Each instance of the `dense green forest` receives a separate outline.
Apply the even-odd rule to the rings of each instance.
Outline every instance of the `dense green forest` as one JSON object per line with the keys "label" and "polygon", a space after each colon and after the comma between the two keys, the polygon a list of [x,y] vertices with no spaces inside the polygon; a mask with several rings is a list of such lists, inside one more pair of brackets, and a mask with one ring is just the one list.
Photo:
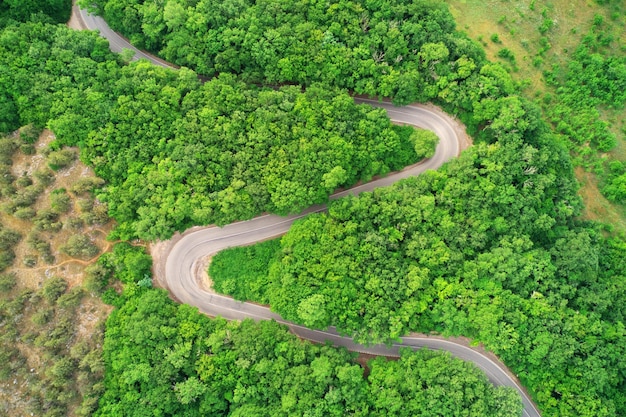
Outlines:
{"label": "dense green forest", "polygon": [[364,342],[398,337],[410,331],[438,331],[443,334],[469,336],[483,343],[503,359],[534,393],[545,415],[619,415],[624,406],[624,365],[621,359],[626,352],[623,323],[626,303],[625,264],[626,244],[620,239],[603,239],[593,227],[574,222],[574,189],[552,201],[546,196],[557,176],[550,172],[556,165],[569,163],[565,152],[548,154],[549,146],[542,147],[541,153],[529,146],[499,141],[497,145],[478,145],[441,170],[405,182],[391,188],[331,203],[328,214],[313,215],[298,223],[281,239],[279,252],[254,259],[257,266],[264,269],[245,273],[241,278],[257,275],[250,288],[239,289],[234,295],[253,296],[260,291],[258,301],[267,302],[284,317],[314,327],[334,326]]}
{"label": "dense green forest", "polygon": [[82,3],[96,8],[113,28],[126,35],[137,46],[156,52],[168,61],[189,67],[209,76],[224,72],[239,73],[247,81],[273,83],[293,83],[304,85],[319,82],[351,89],[357,93],[390,97],[402,102],[425,101],[434,98],[441,89],[455,90],[459,82],[470,75],[484,57],[483,51],[467,38],[455,34],[455,24],[444,3],[432,1],[397,1],[373,2],[336,1],[324,2],[294,1],[235,1],[227,2],[207,0],[195,1],[179,0],[162,3],[146,2],[142,0],[89,0]]}
{"label": "dense green forest", "polygon": [[64,23],[68,21],[71,12],[72,2],[67,0],[2,0],[0,3],[0,28],[12,23],[13,22],[23,22],[35,20],[38,21],[44,21],[52,23]]}
{"label": "dense green forest", "polygon": [[[175,0],[160,4],[141,0],[85,0],[84,4],[93,7],[102,14],[113,28],[127,35],[134,44],[157,53],[168,61],[195,69],[202,74],[211,76],[223,72],[239,73],[244,80],[274,84],[293,83],[305,86],[317,82],[349,89],[357,93],[393,98],[398,103],[434,100],[452,102],[463,112],[477,113],[476,98],[470,95],[487,87],[480,84],[470,90],[458,86],[484,61],[484,52],[466,38],[453,35],[455,24],[444,2],[420,1],[354,2],[350,1],[310,2],[239,1],[235,2]],[[617,52],[620,40],[600,15],[596,15],[592,29],[573,54],[567,66],[551,65],[544,70],[544,78],[556,91],[543,97],[543,107],[557,132],[566,138],[580,163],[600,174],[603,179],[602,191],[612,201],[624,203],[626,194],[623,163],[617,160],[610,165],[602,154],[616,146],[616,136],[600,118],[599,105],[623,109],[626,86],[626,56]],[[558,19],[549,18],[549,6],[542,9],[541,46],[535,59],[536,66],[541,66],[550,47],[549,34]],[[498,54],[515,64],[515,56],[504,47]],[[621,12],[613,4],[613,17],[618,18]],[[472,131],[472,120],[465,120]]]}
{"label": "dense green forest", "polygon": [[[458,32],[445,6],[432,1],[351,3],[173,1],[164,2],[96,1],[110,23],[140,45],[206,75],[220,77],[202,85],[193,71],[157,69],[145,62],[126,64],[98,36],[42,23],[10,24],[0,35],[0,130],[6,133],[24,125],[49,126],[57,135],[53,165],[67,161],[63,145],[79,145],[82,156],[108,183],[98,192],[120,224],[115,237],[166,237],[193,224],[224,223],[266,210],[289,212],[323,199],[334,188],[416,160],[409,130],[393,128],[381,112],[354,105],[342,87],[363,94],[390,97],[399,103],[433,100],[462,118],[479,143],[442,169],[369,194],[332,203],[327,214],[314,215],[296,224],[292,231],[265,251],[264,261],[250,267],[251,284],[224,279],[223,291],[242,291],[236,296],[266,301],[287,318],[320,327],[334,324],[360,341],[388,340],[413,330],[472,337],[499,355],[530,390],[545,415],[609,416],[626,414],[625,331],[624,327],[626,243],[617,237],[606,238],[596,226],[576,220],[581,207],[564,138],[579,132],[577,122],[566,120],[555,136],[544,123],[538,106],[516,94],[520,91],[502,65],[487,62],[480,46]],[[345,352],[301,344],[276,325],[212,321],[186,306],[176,306],[150,287],[149,258],[140,250],[124,245],[103,257],[88,277],[88,287],[118,308],[108,321],[105,342],[106,377],[99,415],[125,414],[130,407],[139,415],[212,412],[237,415],[271,412],[292,414],[323,401],[327,413],[386,414],[418,413],[422,398],[443,415],[462,414],[478,403],[477,415],[516,415],[519,405],[511,394],[494,388],[459,364],[431,353],[405,353],[400,362],[373,361],[367,382]],[[591,94],[603,103],[623,105],[622,62],[588,54],[602,42],[600,21],[568,73],[571,107],[555,107],[551,122],[566,118],[574,105]],[[481,392],[481,397],[431,397],[419,389],[445,377],[435,392]],[[623,166],[614,163],[606,192],[619,198]],[[603,150],[613,145],[611,136],[585,135],[580,144]],[[303,170],[319,152],[329,158],[317,173]],[[243,81],[307,86],[267,89],[246,85]],[[122,296],[107,286],[115,274],[126,284]],[[273,375],[285,375],[288,386],[272,386]],[[595,123],[594,111],[576,107]],[[615,79],[607,84],[600,75],[609,71]],[[422,386],[408,384],[423,376]],[[79,364],[77,356],[64,363]]]}
{"label": "dense green forest", "polygon": [[399,169],[431,153],[432,144],[420,146],[428,141],[408,127],[392,126],[384,110],[356,104],[346,92],[314,85],[302,92],[296,87],[283,87],[278,90],[249,87],[227,73],[202,85],[193,72],[186,70],[174,71],[156,67],[146,62],[120,65],[106,49],[108,44],[92,34],[75,32],[59,27],[32,24],[6,28],[0,39],[5,77],[12,82],[3,83],[1,124],[6,131],[27,123],[50,126],[57,136],[57,145],[79,145],[82,159],[93,166],[97,174],[109,182],[99,197],[109,204],[110,213],[119,223],[117,235],[125,239],[140,237],[146,239],[167,238],[175,231],[199,224],[224,223],[249,218],[266,210],[283,214],[299,211],[313,204],[324,202],[335,189]]}
{"label": "dense green forest", "polygon": [[104,346],[106,392],[101,401],[96,416],[118,416],[173,415],[190,416],[344,416],[348,414],[356,416],[459,416],[463,415],[505,417],[519,416],[522,412],[519,397],[511,388],[495,388],[480,371],[470,364],[437,352],[406,350],[397,362],[379,358],[369,362],[369,375],[365,378],[363,368],[354,362],[354,355],[342,349],[311,344],[298,339],[285,327],[274,322],[228,321],[221,319],[209,319],[190,306],[174,304],[162,290],[138,288],[120,309],[114,311],[108,320]]}
{"label": "dense green forest", "polygon": [[[269,259],[269,271],[260,271],[252,287],[236,286],[237,295],[256,294],[286,318],[322,328],[332,323],[362,341],[383,340],[400,336],[410,330],[438,330],[445,334],[461,334],[476,338],[500,355],[531,389],[546,415],[611,415],[624,413],[625,371],[619,360],[626,348],[623,342],[624,270],[622,264],[624,245],[620,239],[604,239],[594,226],[575,221],[581,208],[565,144],[541,122],[538,108],[514,94],[515,86],[499,67],[479,61],[480,85],[472,76],[451,86],[441,79],[448,68],[439,57],[439,67],[423,77],[433,84],[423,85],[411,99],[437,98],[457,105],[457,111],[473,111],[472,117],[462,116],[471,127],[482,127],[479,137],[485,141],[442,170],[357,199],[350,198],[332,204],[327,215],[314,215],[299,224],[282,240],[278,260]],[[362,76],[376,86],[371,90],[361,89],[359,82],[346,85],[358,91],[394,95],[393,90],[378,89],[382,78]],[[582,142],[604,150],[611,146],[611,136],[585,138]],[[607,87],[618,90],[613,83],[592,85],[592,93],[598,95]],[[450,61],[459,63],[451,46],[445,44]],[[247,67],[240,71],[252,79],[260,75]],[[272,81],[287,81],[262,75]],[[495,84],[499,89],[484,88]]]}
{"label": "dense green forest", "polygon": [[[116,213],[116,202],[135,194],[142,183],[131,189],[111,186],[117,179],[107,169],[117,174],[125,173],[103,160],[124,148],[115,142],[103,140],[117,133],[114,127],[124,115],[129,119],[137,115],[115,111],[118,106],[135,102],[135,98],[124,97],[118,91],[148,92],[143,103],[147,109],[138,109],[143,128],[157,114],[167,118],[172,113],[158,109],[155,103],[168,109],[168,103],[182,100],[183,94],[176,95],[177,88],[186,92],[185,99],[196,93],[195,101],[187,103],[188,114],[196,110],[192,104],[202,103],[204,94],[211,98],[200,119],[209,118],[212,112],[236,112],[244,123],[254,123],[256,114],[246,117],[244,111],[255,112],[255,100],[260,100],[266,109],[273,105],[279,118],[271,127],[274,133],[285,126],[301,139],[311,135],[307,130],[322,125],[332,133],[332,123],[342,130],[326,142],[339,142],[346,154],[352,157],[343,177],[368,178],[416,159],[413,129],[392,127],[382,111],[355,105],[350,97],[331,88],[325,90],[312,86],[303,94],[291,86],[277,91],[246,87],[232,77],[225,76],[201,87],[193,73],[186,71],[172,72],[141,63],[125,66],[108,52],[106,43],[93,34],[72,32],[64,28],[38,23],[6,27],[0,36],[1,59],[7,71],[2,75],[12,82],[3,84],[3,122],[5,131],[26,123],[50,126],[58,136],[51,146],[50,166],[59,169],[71,162],[72,156],[62,145],[80,145],[82,158],[92,164],[121,198],[109,201],[111,212]],[[403,398],[423,398],[446,415],[451,411],[462,415],[469,408],[482,415],[519,415],[519,398],[513,393],[494,388],[474,370],[467,370],[467,365],[444,358],[434,358],[430,366],[440,371],[424,377],[423,385],[407,387],[388,387],[390,397],[369,405],[349,398],[364,414],[377,413],[386,414],[388,408],[396,409]],[[118,245],[112,254],[103,256],[85,277],[85,287],[95,293],[102,293],[105,300],[119,307],[133,299],[133,291],[141,293],[145,286],[150,286],[149,263],[143,253]],[[101,409],[121,406],[116,394],[120,367],[116,357],[130,352],[128,345],[113,345],[111,356],[104,357],[107,370]],[[395,372],[380,361],[371,366],[378,391],[385,388],[385,372]],[[107,286],[113,274],[129,287],[122,298]],[[78,358],[61,351],[68,359],[63,361],[62,378],[74,377],[67,366],[76,366]],[[38,410],[49,413],[59,412],[67,404],[44,402]],[[174,124],[171,118],[148,125],[154,132]],[[390,158],[389,166],[365,159],[377,153]],[[340,415],[346,408],[332,394],[327,399]],[[444,394],[455,389],[467,389],[472,395],[452,397]],[[456,366],[459,370],[444,380],[440,370],[449,363],[450,371]],[[347,130],[362,141],[360,145],[344,142]],[[115,335],[115,317],[107,324],[107,337]],[[134,150],[138,153],[154,150],[141,141]],[[424,354],[413,359],[407,354],[407,360],[428,361],[432,355]],[[432,383],[440,387],[427,395],[422,388]],[[146,134],[150,130],[128,129],[128,135]],[[328,382],[323,382],[319,396],[327,397]],[[304,411],[311,405],[296,398],[296,404]],[[294,372],[308,378],[309,372],[296,366]],[[94,403],[91,396],[83,412],[89,414]],[[377,142],[369,142],[374,132],[384,133]],[[193,397],[181,397],[177,404],[187,405]],[[14,191],[8,182],[2,192],[8,195]],[[273,332],[286,332],[275,328],[267,338],[280,340]],[[166,217],[163,221],[173,231],[175,226]],[[126,167],[129,159],[120,158],[119,166]],[[105,190],[101,192],[103,200],[114,193]],[[106,120],[110,120],[106,136],[102,133]],[[363,385],[362,370],[355,367],[359,372],[357,380]],[[293,122],[284,114],[293,109]],[[416,400],[412,410],[425,406]],[[167,156],[178,150],[172,143]],[[200,386],[190,383],[188,388],[202,390]],[[90,358],[97,364],[99,359],[95,352]],[[343,120],[331,117],[331,113],[342,115]],[[344,353],[339,356],[344,362],[350,358]],[[11,211],[21,209],[19,205],[6,208]],[[338,183],[326,187],[331,192]],[[141,160],[129,160],[135,165],[140,164]],[[130,313],[122,309],[119,317]],[[156,386],[159,392],[168,387]],[[157,328],[144,326],[149,332]],[[164,101],[154,101],[155,95]],[[279,395],[269,390],[267,395]],[[289,405],[280,401],[281,408]],[[156,339],[164,337],[157,332]],[[310,144],[299,141],[305,147]]]}

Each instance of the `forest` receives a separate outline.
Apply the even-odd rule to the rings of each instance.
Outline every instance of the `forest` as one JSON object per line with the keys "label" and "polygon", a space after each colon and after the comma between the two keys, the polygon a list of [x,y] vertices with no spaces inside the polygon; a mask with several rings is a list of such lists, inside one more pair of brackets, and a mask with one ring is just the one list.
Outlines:
{"label": "forest", "polygon": [[225,72],[238,73],[246,81],[274,84],[290,83],[307,86],[317,82],[349,89],[355,93],[395,98],[398,102],[427,101],[437,96],[438,90],[448,87],[451,91],[483,61],[484,53],[470,40],[456,33],[454,20],[443,3],[423,0],[410,2],[397,1],[373,2],[333,1],[329,2],[271,1],[241,1],[225,2],[209,0],[194,1],[178,0],[159,4],[140,0],[88,0],[80,3],[103,15],[111,27],[127,36],[133,44],[157,53],[167,61],[191,68],[204,75],[211,76]]}
{"label": "forest", "polygon": [[[245,81],[269,84],[289,83],[307,86],[317,82],[348,89],[358,94],[392,98],[400,104],[433,100],[454,103],[454,113],[477,114],[487,108],[476,105],[482,95],[494,94],[488,85],[478,84],[472,89],[462,87],[468,77],[484,64],[484,51],[466,37],[454,35],[455,23],[444,2],[418,1],[354,2],[350,1],[310,2],[239,1],[235,2],[175,0],[160,4],[138,0],[83,0],[83,4],[103,15],[112,28],[124,34],[136,45],[154,52],[170,62],[189,67],[204,75],[211,76],[224,72],[238,73]],[[623,204],[626,193],[623,162],[604,155],[616,145],[616,135],[600,117],[600,106],[623,109],[626,74],[626,56],[615,51],[623,50],[612,26],[620,26],[621,9],[613,2],[597,1],[612,10],[612,22],[596,14],[590,31],[571,55],[568,65],[545,65],[543,77],[551,91],[542,98],[541,105],[548,120],[569,145],[577,162],[600,175],[601,190],[609,200]],[[550,33],[558,20],[547,13],[554,5],[543,5],[540,46],[533,65],[541,66],[551,48]],[[515,56],[505,47],[497,55],[505,60],[505,68],[512,62],[515,70]],[[468,116],[464,121],[474,135],[480,122]],[[533,11],[537,6],[533,0],[528,7]],[[490,76],[501,70],[489,68]],[[497,23],[508,22],[505,15]],[[502,42],[495,36],[494,43]]]}
{"label": "forest", "polygon": [[[239,298],[267,302],[284,317],[321,329],[332,324],[361,342],[390,341],[412,330],[466,336],[497,354],[519,377],[545,415],[609,416],[626,414],[626,341],[624,325],[626,244],[622,238],[580,218],[582,206],[568,151],[609,149],[616,142],[601,122],[573,148],[578,124],[554,126],[574,111],[596,121],[595,108],[574,106],[588,95],[616,107],[623,106],[622,60],[587,54],[612,44],[601,36],[602,21],[598,21],[567,73],[571,81],[558,92],[558,105],[529,101],[502,64],[487,61],[480,45],[458,31],[445,4],[434,2],[221,2],[172,0],[164,3],[114,0],[87,2],[134,42],[190,69],[166,70],[109,53],[107,42],[95,35],[49,24],[38,12],[58,13],[42,2],[27,13],[4,3],[0,46],[0,131],[8,133],[23,126],[48,127],[57,135],[50,147],[50,169],[68,164],[67,146],[78,146],[81,156],[106,182],[94,191],[119,224],[110,239],[163,238],[195,224],[223,224],[266,211],[288,213],[324,199],[335,189],[417,161],[413,131],[392,126],[382,112],[354,104],[348,92],[393,99],[397,103],[432,101],[463,120],[476,141],[473,147],[441,169],[375,192],[332,202],[327,213],[303,218],[284,238],[244,251],[256,258],[239,280],[233,279],[247,254],[240,251],[218,255],[211,271],[220,289]],[[195,309],[170,302],[163,291],[151,288],[150,259],[142,249],[123,243],[101,258],[85,279],[88,289],[116,307],[107,322],[104,340],[104,382],[93,391],[102,394],[96,415],[193,415],[312,414],[311,404],[323,403],[324,415],[351,412],[362,415],[519,415],[519,399],[510,392],[494,388],[466,365],[432,352],[404,353],[400,361],[370,360],[367,376],[347,352],[301,343],[275,323],[230,323],[201,316]],[[619,201],[624,167],[613,162],[604,192]],[[70,357],[49,374],[69,378],[81,352],[57,352]],[[3,303],[2,321],[10,317],[25,300]],[[3,245],[3,260],[10,265],[11,247]],[[66,290],[52,287],[49,304]],[[92,358],[94,379],[102,373],[97,360]],[[81,241],[65,248],[80,256]],[[18,240],[10,228],[1,229],[5,237]],[[194,71],[214,79],[202,84]],[[10,289],[12,277],[2,275],[3,285]],[[11,194],[11,184],[2,183],[4,194]],[[95,409],[92,397],[85,415]],[[42,217],[43,226],[55,220]],[[440,395],[452,391],[468,395]]]}
{"label": "forest", "polygon": [[[313,204],[324,202],[335,189],[403,168],[429,154],[434,145],[408,127],[393,126],[383,110],[356,104],[346,92],[314,85],[302,92],[296,86],[286,86],[276,90],[248,86],[228,73],[203,84],[190,70],[170,71],[144,62],[121,65],[106,50],[106,43],[92,34],[75,33],[59,27],[32,24],[5,29],[2,39],[6,51],[1,58],[13,82],[3,86],[5,112],[1,113],[5,131],[26,123],[50,127],[57,135],[57,145],[80,146],[82,160],[93,166],[97,174],[108,182],[99,197],[109,205],[109,213],[118,221],[117,236],[123,238],[163,239],[196,224],[224,224],[268,211],[283,214],[297,212]],[[35,52],[47,61],[29,59]]]}
{"label": "forest", "polygon": [[358,416],[439,416],[466,415],[491,417],[520,416],[521,403],[516,392],[509,388],[496,388],[471,364],[452,358],[447,354],[429,351],[404,351],[397,362],[378,357],[368,363],[369,375],[354,361],[355,355],[345,350],[305,342],[290,334],[287,328],[274,322],[232,321],[208,318],[190,306],[174,304],[163,290],[139,288],[108,320],[104,348],[106,390],[95,416],[135,416],[154,415],[215,416],[343,416],[347,414]]}
{"label": "forest", "polygon": [[63,0],[3,0],[0,4],[0,28],[5,26],[13,22],[42,21],[53,23],[63,23],[67,22],[70,16],[72,4],[71,1]]}
{"label": "forest", "polygon": [[624,403],[624,367],[621,359],[626,352],[623,323],[626,303],[624,259],[626,244],[618,238],[603,239],[597,228],[574,221],[574,187],[567,194],[548,201],[546,190],[553,189],[558,176],[550,172],[556,165],[569,163],[565,152],[548,153],[549,145],[538,149],[501,140],[496,145],[475,145],[457,160],[439,170],[393,187],[330,203],[328,214],[314,214],[294,226],[278,243],[265,243],[265,248],[247,248],[255,261],[236,280],[231,278],[246,256],[224,253],[215,257],[210,272],[218,290],[268,304],[285,318],[320,329],[332,325],[363,343],[394,339],[411,331],[426,332],[435,330],[445,335],[464,335],[479,341],[500,356],[534,393],[544,415],[618,415]]}

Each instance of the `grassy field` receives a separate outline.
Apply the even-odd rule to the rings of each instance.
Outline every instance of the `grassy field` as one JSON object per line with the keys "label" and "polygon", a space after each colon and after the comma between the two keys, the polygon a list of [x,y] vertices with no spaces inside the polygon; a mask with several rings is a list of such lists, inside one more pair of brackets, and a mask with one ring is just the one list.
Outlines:
{"label": "grassy field", "polygon": [[[525,93],[529,98],[539,100],[547,93],[554,94],[554,88],[546,84],[545,72],[557,68],[566,69],[572,54],[591,28],[596,15],[601,15],[610,26],[615,45],[623,46],[611,48],[610,53],[623,56],[626,52],[626,20],[622,4],[617,1],[603,7],[593,0],[556,0],[548,1],[526,0],[447,0],[459,28],[483,45],[490,59],[503,63],[510,71],[514,78],[522,83]],[[584,200],[586,208],[583,214],[583,218],[613,223],[614,230],[626,233],[626,209],[621,205],[615,205],[604,198],[599,190],[600,177],[582,169],[577,169],[576,174],[581,186],[580,194]],[[614,158],[626,162],[626,115],[623,109],[598,108],[601,117],[610,124],[610,129],[618,137],[617,146],[608,154],[598,154],[599,158]]]}

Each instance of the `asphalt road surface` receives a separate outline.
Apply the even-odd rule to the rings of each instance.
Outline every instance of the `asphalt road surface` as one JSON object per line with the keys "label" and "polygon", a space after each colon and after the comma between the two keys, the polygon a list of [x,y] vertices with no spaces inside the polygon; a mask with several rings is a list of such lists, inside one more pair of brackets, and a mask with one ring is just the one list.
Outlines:
{"label": "asphalt road surface", "polygon": [[[451,341],[428,337],[406,337],[391,346],[380,345],[368,346],[357,345],[349,338],[338,335],[335,329],[314,330],[286,321],[266,307],[250,303],[236,301],[231,298],[203,290],[201,283],[202,269],[200,260],[225,248],[250,244],[287,233],[293,221],[310,213],[325,210],[325,205],[310,207],[301,214],[284,217],[273,215],[265,215],[246,221],[231,224],[222,228],[208,227],[184,235],[169,251],[165,264],[165,282],[172,296],[181,302],[196,306],[202,312],[211,316],[221,316],[230,320],[249,318],[256,320],[275,320],[288,326],[294,334],[305,339],[321,343],[328,341],[353,351],[377,355],[398,356],[398,351],[401,347],[426,348],[450,352],[452,356],[471,362],[484,372],[494,385],[512,387],[520,393],[524,406],[523,417],[540,417],[539,412],[521,386],[501,362],[464,345]],[[466,143],[460,136],[455,120],[433,106],[417,105],[396,107],[391,104],[372,100],[355,98],[356,102],[384,108],[394,122],[416,126],[434,131],[440,139],[434,157],[404,170],[333,195],[331,200],[350,194],[356,194],[392,184],[400,179],[418,175],[429,169],[436,169],[450,159],[457,156]],[[112,50],[118,53],[127,48],[135,51],[135,59],[145,58],[157,65],[174,68],[171,64],[135,48],[125,39],[110,29],[102,18],[75,7],[73,11],[81,26],[91,30],[98,30],[102,36],[108,39]]]}

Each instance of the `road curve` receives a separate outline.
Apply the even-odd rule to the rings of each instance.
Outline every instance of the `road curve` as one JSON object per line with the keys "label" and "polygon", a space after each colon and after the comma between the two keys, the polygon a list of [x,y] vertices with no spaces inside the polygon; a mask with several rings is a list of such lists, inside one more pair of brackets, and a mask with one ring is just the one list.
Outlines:
{"label": "road curve", "polygon": [[[273,215],[265,215],[246,221],[234,223],[221,228],[209,226],[186,234],[171,247],[166,255],[164,280],[171,294],[181,302],[196,306],[201,312],[213,316],[221,316],[229,320],[249,318],[256,320],[275,320],[286,325],[298,336],[311,341],[323,343],[327,341],[353,351],[377,355],[398,356],[398,350],[403,347],[426,348],[447,351],[453,356],[473,363],[482,370],[494,385],[512,387],[520,393],[524,407],[522,415],[526,417],[541,417],[539,412],[526,393],[502,363],[466,346],[451,341],[426,337],[404,337],[401,341],[390,346],[382,345],[364,346],[356,344],[350,338],[340,336],[334,328],[323,330],[310,329],[285,320],[265,307],[250,303],[236,301],[229,297],[205,291],[200,284],[201,259],[226,248],[250,244],[286,233],[295,220],[311,213],[325,210],[325,205],[312,206],[300,214],[284,217]],[[440,139],[433,157],[399,172],[335,194],[330,199],[336,199],[349,194],[356,194],[392,184],[401,179],[420,174],[429,169],[436,169],[450,159],[457,156],[466,145],[466,141],[458,133],[458,126],[455,120],[433,106],[419,105],[396,107],[389,103],[365,99],[355,98],[355,102],[384,108],[393,122],[411,125],[434,131]],[[144,58],[160,66],[176,68],[170,64],[129,44],[125,39],[110,29],[104,20],[74,6],[73,17],[81,26],[91,30],[99,30],[101,35],[109,40],[111,49],[116,53],[128,48],[136,52],[134,59]]]}

